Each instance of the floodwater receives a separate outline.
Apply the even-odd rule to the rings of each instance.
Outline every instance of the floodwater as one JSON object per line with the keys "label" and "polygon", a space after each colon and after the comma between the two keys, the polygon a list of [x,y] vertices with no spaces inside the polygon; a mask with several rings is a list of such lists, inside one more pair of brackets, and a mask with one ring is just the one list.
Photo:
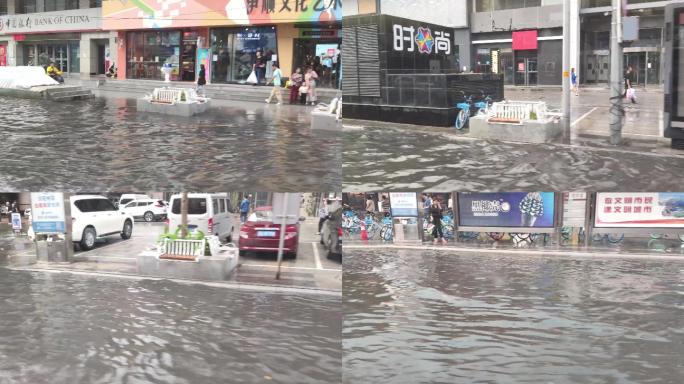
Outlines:
{"label": "floodwater", "polygon": [[529,144],[484,140],[474,140],[457,133],[449,134],[388,127],[369,127],[362,129],[350,126],[344,131],[343,189],[350,192],[362,192],[376,190],[407,190],[441,192],[461,191],[542,190],[586,190],[621,191],[627,184],[631,190],[647,191],[682,190],[682,179],[670,176],[684,173],[684,155],[650,154],[637,148],[598,148],[587,146],[572,146],[548,143],[544,144]]}
{"label": "floodwater", "polygon": [[89,100],[57,103],[45,101],[0,97],[2,116],[0,123],[0,140],[2,144],[3,160],[1,170],[0,190],[42,190],[46,188],[76,190],[175,190],[182,189],[211,191],[224,190],[226,186],[236,189],[291,191],[312,190],[338,190],[341,186],[341,136],[335,132],[312,131],[310,127],[310,108],[285,105],[280,106],[236,101],[191,118],[185,118],[154,114],[137,114],[134,98],[97,98]]}
{"label": "floodwater", "polygon": [[461,256],[433,251],[387,250],[347,250],[345,254],[343,347],[344,351],[344,382],[427,383],[681,383],[684,370],[684,261],[568,259],[515,256]]}
{"label": "floodwater", "polygon": [[245,291],[171,282],[162,280],[132,280],[119,278],[13,271],[0,266],[0,384],[123,383],[177,383],[181,384],[270,382],[279,383],[331,383],[341,381],[341,301],[335,297]]}

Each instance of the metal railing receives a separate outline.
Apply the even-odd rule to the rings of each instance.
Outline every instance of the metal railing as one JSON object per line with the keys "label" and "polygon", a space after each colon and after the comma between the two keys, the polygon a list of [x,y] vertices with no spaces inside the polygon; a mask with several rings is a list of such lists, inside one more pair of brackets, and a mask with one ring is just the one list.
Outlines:
{"label": "metal railing", "polygon": [[206,243],[206,239],[196,240],[178,240],[164,239],[159,252],[158,258],[163,259],[189,261],[196,261],[205,254]]}

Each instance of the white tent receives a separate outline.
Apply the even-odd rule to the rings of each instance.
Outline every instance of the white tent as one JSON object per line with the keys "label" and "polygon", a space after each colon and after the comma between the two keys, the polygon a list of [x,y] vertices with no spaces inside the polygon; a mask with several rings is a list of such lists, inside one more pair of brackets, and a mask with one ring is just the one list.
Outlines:
{"label": "white tent", "polygon": [[59,83],[47,75],[42,67],[30,66],[0,66],[0,89],[4,88],[15,89],[27,89],[32,87],[58,85]]}

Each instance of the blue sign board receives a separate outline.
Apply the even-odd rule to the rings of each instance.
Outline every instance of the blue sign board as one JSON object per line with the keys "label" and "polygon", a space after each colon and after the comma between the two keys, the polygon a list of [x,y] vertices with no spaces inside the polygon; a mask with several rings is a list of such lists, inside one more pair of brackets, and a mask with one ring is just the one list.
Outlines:
{"label": "blue sign board", "polygon": [[57,222],[32,222],[33,229],[35,233],[65,233],[66,229],[63,221]]}
{"label": "blue sign board", "polygon": [[21,216],[20,214],[15,212],[16,213],[12,213],[11,218],[12,229],[16,231],[20,231],[22,228]]}
{"label": "blue sign board", "polygon": [[459,226],[468,227],[496,227],[529,228],[550,228],[554,227],[555,196],[553,192],[512,192],[508,193],[458,193]]}

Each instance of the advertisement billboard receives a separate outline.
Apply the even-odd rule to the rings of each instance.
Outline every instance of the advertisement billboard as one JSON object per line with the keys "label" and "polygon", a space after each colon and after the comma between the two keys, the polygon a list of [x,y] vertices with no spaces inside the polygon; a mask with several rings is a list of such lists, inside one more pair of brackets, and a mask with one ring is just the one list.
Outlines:
{"label": "advertisement billboard", "polygon": [[390,201],[391,213],[393,217],[418,217],[418,211],[417,196],[415,192],[409,192],[405,193],[399,192],[394,192],[389,194],[390,196]]}
{"label": "advertisement billboard", "polygon": [[459,226],[466,227],[500,227],[523,228],[554,228],[555,194],[551,192],[510,192],[508,193],[458,193]]}
{"label": "advertisement billboard", "polygon": [[684,228],[684,193],[597,193],[594,226],[598,228]]}
{"label": "advertisement billboard", "polygon": [[62,193],[41,192],[37,193],[31,193],[31,203],[32,225],[35,233],[66,233],[64,198]]}

